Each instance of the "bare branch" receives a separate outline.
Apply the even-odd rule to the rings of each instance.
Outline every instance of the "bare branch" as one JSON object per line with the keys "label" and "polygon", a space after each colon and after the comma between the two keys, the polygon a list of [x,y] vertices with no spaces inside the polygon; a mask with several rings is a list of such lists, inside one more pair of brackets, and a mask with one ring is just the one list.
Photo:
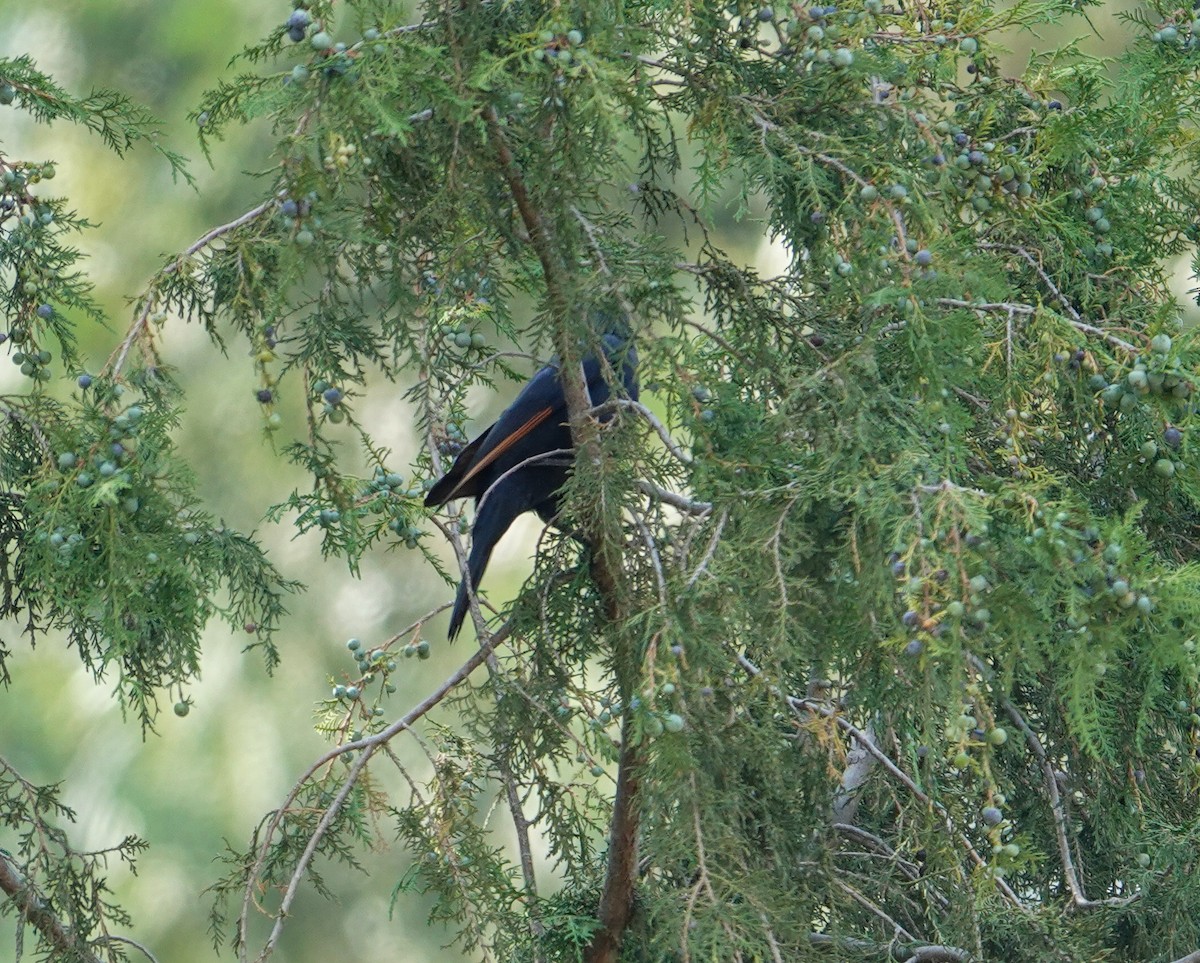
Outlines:
{"label": "bare branch", "polygon": [[671,455],[683,464],[690,465],[692,461],[691,455],[678,446],[671,437],[667,429],[662,423],[645,405],[631,399],[614,399],[611,403],[617,407],[630,409],[636,412],[649,423],[658,435]]}
{"label": "bare branch", "polygon": [[729,517],[729,508],[723,508],[702,558],[685,585],[685,589],[691,589],[696,582],[706,569],[717,549],[723,529]]}
{"label": "bare branch", "polygon": [[300,885],[320,843],[374,753],[433,709],[474,672],[511,632],[509,623],[486,638],[477,651],[434,691],[406,714],[379,732],[339,746],[325,753],[305,770],[267,825],[257,856],[248,873],[238,925],[239,959],[246,961],[247,930],[256,881],[262,871],[274,836],[303,787],[320,769],[346,753],[360,752],[351,765],[339,790],[323,814],[297,863],[275,917],[275,922],[267,941],[256,960],[261,962],[267,959],[275,949]]}
{"label": "bare branch", "polygon": [[1079,331],[1099,337],[1116,347],[1135,355],[1139,350],[1136,346],[1100,328],[1085,322],[1075,307],[1057,286],[1034,256],[1022,246],[980,241],[979,248],[986,250],[1000,250],[1014,253],[1022,257],[1038,275],[1046,288],[1067,313],[1069,323]]}
{"label": "bare branch", "polygon": [[683,496],[669,491],[658,486],[648,481],[640,480],[636,483],[639,491],[651,498],[675,508],[685,513],[702,517],[710,513],[714,507],[712,502],[694,501]]}
{"label": "bare branch", "polygon": [[[859,804],[858,790],[864,785],[876,760],[863,746],[856,744],[847,755],[845,768],[832,804],[831,816],[835,824],[852,823]],[[873,725],[868,725],[864,731],[866,738],[874,742],[875,738]]]}
{"label": "bare branch", "polygon": [[152,963],[159,963],[158,959],[150,949],[138,941],[127,937],[107,935],[99,942],[110,943],[118,943],[130,946],[134,948],[148,959]]}
{"label": "bare branch", "polygon": [[[543,935],[544,927],[538,913],[538,890],[530,840],[530,822],[526,816],[517,787],[517,782],[508,758],[511,747],[511,741],[507,740],[496,746],[495,763],[501,779],[517,839],[519,857],[527,902],[530,931],[535,938]],[[493,682],[503,684],[501,668],[493,650],[488,652],[486,663]],[[535,951],[534,963],[541,963],[540,951]],[[495,699],[500,700],[501,696],[498,690]]]}
{"label": "bare branch", "polygon": [[884,922],[891,930],[893,936],[900,935],[910,942],[915,942],[915,937],[905,928],[880,907],[853,887],[839,879],[834,878],[833,882],[854,901]]}
{"label": "bare branch", "polygon": [[137,317],[120,344],[106,363],[105,367],[114,377],[121,372],[132,346],[144,332],[158,300],[154,287],[155,283],[179,271],[189,259],[224,235],[256,219],[275,204],[273,199],[264,202],[240,215],[231,221],[212,229],[197,240],[159,272],[143,300]]}
{"label": "bare branch", "polygon": [[970,959],[970,954],[964,949],[942,945],[924,945],[913,950],[906,963],[962,963]]}
{"label": "bare branch", "polygon": [[[918,866],[910,861],[902,858],[895,850],[879,837],[855,825],[844,823],[835,823],[832,828],[839,833],[852,839],[875,851],[892,862],[901,873],[912,882],[921,882],[923,878]],[[949,902],[943,894],[931,888],[928,893],[939,909],[944,910],[949,906]]]}

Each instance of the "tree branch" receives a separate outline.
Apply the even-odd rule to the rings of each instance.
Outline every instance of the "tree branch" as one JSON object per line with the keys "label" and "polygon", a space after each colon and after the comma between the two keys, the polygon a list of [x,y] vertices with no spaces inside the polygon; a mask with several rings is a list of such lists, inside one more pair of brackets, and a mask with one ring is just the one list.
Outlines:
{"label": "tree branch", "polygon": [[[587,415],[592,407],[583,377],[580,352],[570,333],[570,300],[564,264],[545,221],[532,199],[492,104],[483,109],[483,117],[503,177],[508,186],[541,267],[555,329],[555,346],[562,363],[560,375],[578,465],[600,467],[603,455],[599,440],[599,424]],[[634,742],[630,703],[632,653],[621,651],[619,632],[614,644],[619,686],[623,691],[622,741],[610,832],[607,872],[597,913],[601,927],[585,952],[586,963],[615,963],[623,935],[631,916],[636,875],[638,821],[637,797],[640,750]],[[610,625],[619,626],[625,621],[622,601],[622,537],[619,531],[606,530],[598,514],[584,520],[583,534],[592,547],[591,572]]]}
{"label": "tree branch", "polygon": [[[1104,907],[1123,907],[1138,899],[1141,894],[1135,893],[1127,897],[1115,897],[1096,900],[1089,899],[1086,895],[1080,875],[1072,857],[1068,832],[1069,828],[1065,804],[1061,797],[1054,769],[1038,736],[1014,704],[1006,697],[1001,696],[998,701],[1000,706],[1023,734],[1028,745],[1038,759],[1043,775],[1043,780],[1052,811],[1059,854],[1064,876],[1071,894],[1073,907],[1080,909],[1090,909]],[[975,669],[985,676],[992,676],[990,668],[979,658],[968,652],[967,659]]]}
{"label": "tree branch", "polygon": [[[256,219],[275,204],[272,199],[260,204],[227,223],[210,230],[164,267],[155,278],[155,282],[176,273],[191,258],[223,235]],[[143,301],[137,317],[120,344],[110,357],[105,367],[114,377],[121,372],[132,346],[144,332],[158,299],[157,293],[152,284]]]}
{"label": "tree branch", "polygon": [[[950,815],[943,805],[932,798],[861,730],[842,715],[836,708],[811,699],[784,694],[777,686],[772,685],[771,690],[784,699],[793,712],[815,714],[832,721],[854,739],[894,778],[903,784],[916,799],[936,812],[941,819],[948,833],[959,841],[977,867],[986,868],[987,864],[967,836],[956,828]],[[1002,877],[993,875],[993,882],[1002,895],[1016,908],[1022,911],[1028,911],[1012,888]],[[762,671],[743,655],[737,655],[737,661],[751,676],[762,677]]]}
{"label": "tree branch", "polygon": [[433,692],[406,714],[378,733],[339,746],[326,752],[306,769],[269,822],[256,858],[248,872],[238,924],[239,960],[246,962],[247,930],[256,882],[268,857],[271,841],[303,787],[321,768],[344,754],[361,751],[349,768],[341,787],[323,814],[298,861],[275,917],[275,922],[267,941],[256,959],[260,963],[268,958],[275,949],[300,885],[321,841],[374,753],[433,709],[454,689],[469,677],[510,634],[512,624],[506,624],[482,642],[479,649]]}
{"label": "tree branch", "polygon": [[8,853],[0,849],[0,891],[7,895],[15,907],[20,917],[33,926],[54,949],[65,957],[84,963],[103,963],[88,947],[85,941],[80,939],[49,909],[32,884],[27,881],[12,862]]}
{"label": "tree branch", "polygon": [[1099,337],[1116,347],[1132,354],[1137,354],[1139,350],[1136,346],[1102,329],[1084,321],[1076,308],[1057,286],[1034,256],[1022,246],[980,241],[979,247],[984,250],[1000,250],[1016,254],[1023,258],[1035,272],[1050,293],[1068,314],[1067,321],[1079,331]]}

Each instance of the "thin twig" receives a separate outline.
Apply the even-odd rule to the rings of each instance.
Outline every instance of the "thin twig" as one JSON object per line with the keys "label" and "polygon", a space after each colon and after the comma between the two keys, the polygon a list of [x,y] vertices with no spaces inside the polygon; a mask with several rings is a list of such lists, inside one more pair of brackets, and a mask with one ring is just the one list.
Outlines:
{"label": "thin twig", "polygon": [[639,491],[651,498],[675,508],[687,514],[703,517],[711,513],[714,503],[691,500],[684,496],[662,488],[647,480],[640,480],[635,484]]}
{"label": "thin twig", "polygon": [[[511,736],[503,743],[496,746],[495,764],[502,783],[517,839],[519,857],[524,885],[530,930],[535,939],[543,935],[544,929],[539,912],[537,883],[530,840],[530,822],[525,814],[513,771],[508,758],[511,748]],[[503,674],[494,651],[489,651],[486,662],[494,684],[498,681],[503,685]],[[540,950],[534,950],[534,963],[541,963]],[[501,693],[496,690],[497,704],[502,699]]]}
{"label": "thin twig", "polygon": [[[179,271],[187,260],[222,236],[256,219],[276,203],[271,199],[245,212],[231,221],[214,228],[198,239],[182,253],[162,268],[155,280],[167,277]],[[144,330],[157,302],[157,295],[152,289],[147,294],[137,317],[120,344],[106,364],[106,370],[115,376],[121,371],[131,347]]]}
{"label": "thin twig", "polygon": [[[903,858],[894,849],[878,836],[852,824],[844,823],[836,823],[831,827],[839,833],[849,837],[873,850],[893,863],[900,872],[911,882],[918,883],[923,882],[923,877],[918,866],[910,861]],[[928,894],[940,910],[944,910],[949,906],[949,902],[943,894],[931,887]]]}
{"label": "thin twig", "polygon": [[144,955],[152,963],[159,963],[158,959],[150,949],[140,942],[127,937],[108,935],[103,938],[101,942],[112,943],[121,943],[132,947]]}
{"label": "thin twig", "polygon": [[636,412],[649,423],[658,435],[671,455],[684,464],[690,465],[692,461],[691,455],[678,446],[671,437],[669,432],[659,419],[645,405],[631,399],[614,399],[611,403],[617,407],[630,409]]}
{"label": "thin twig", "polygon": [[[905,786],[915,798],[939,814],[948,833],[957,839],[977,866],[986,869],[987,864],[966,835],[957,830],[949,813],[944,806],[929,796],[885,753],[861,730],[842,715],[836,708],[815,700],[786,694],[772,683],[771,691],[783,698],[794,712],[814,714],[831,720],[866,749],[886,771]],[[1015,908],[1024,911],[1028,910],[1006,881],[998,875],[992,875],[994,885]],[[740,653],[736,660],[747,672],[756,677],[762,677],[762,670]]]}
{"label": "thin twig", "polygon": [[1102,329],[1084,321],[1076,308],[1057,286],[1034,256],[1022,246],[980,241],[979,248],[986,250],[999,250],[1017,254],[1023,258],[1037,274],[1050,293],[1067,312],[1069,323],[1078,330],[1102,338],[1112,345],[1130,353],[1136,354],[1140,351],[1136,346]]}
{"label": "thin twig", "polygon": [[665,612],[668,607],[668,595],[663,564],[652,534],[641,517],[634,515],[634,522],[650,557],[656,580],[661,608]]}
{"label": "thin twig", "polygon": [[936,299],[936,303],[943,306],[964,308],[979,312],[1004,312],[1010,314],[1032,315],[1036,313],[1036,307],[1032,305],[1018,302],[997,302],[971,301],[955,298],[943,297]]}
{"label": "thin twig", "polygon": [[916,938],[884,910],[858,890],[841,880],[834,878],[834,883],[854,901],[880,919],[891,928],[893,937],[899,935],[903,937],[909,942],[916,942]]}
{"label": "thin twig", "polygon": [[685,589],[690,590],[710,563],[717,549],[723,529],[729,517],[729,510],[726,506],[722,510],[704,553],[700,561],[685,585]]}

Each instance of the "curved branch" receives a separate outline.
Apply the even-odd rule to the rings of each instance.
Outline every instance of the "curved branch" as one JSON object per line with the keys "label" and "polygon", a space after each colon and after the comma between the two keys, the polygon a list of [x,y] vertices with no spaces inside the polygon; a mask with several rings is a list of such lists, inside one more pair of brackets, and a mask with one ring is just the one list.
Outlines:
{"label": "curved branch", "polygon": [[272,819],[255,861],[248,873],[242,908],[238,923],[239,959],[246,960],[246,933],[255,884],[266,860],[271,840],[282,821],[288,808],[295,800],[302,788],[317,771],[345,753],[362,750],[348,770],[344,783],[322,816],[298,861],[275,917],[274,926],[261,952],[255,959],[260,963],[270,956],[277,944],[302,880],[320,844],[372,755],[398,734],[408,729],[445,699],[448,694],[470,676],[507,637],[511,630],[509,623],[490,635],[480,648],[434,691],[401,718],[379,732],[337,747],[325,753],[306,769]]}

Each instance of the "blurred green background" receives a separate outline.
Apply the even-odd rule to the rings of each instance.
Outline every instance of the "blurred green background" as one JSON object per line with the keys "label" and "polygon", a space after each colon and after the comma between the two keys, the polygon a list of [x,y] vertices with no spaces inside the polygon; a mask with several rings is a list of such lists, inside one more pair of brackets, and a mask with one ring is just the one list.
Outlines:
{"label": "blurred green background", "polygon": [[[72,841],[84,849],[109,845],[132,832],[150,841],[136,877],[114,865],[111,884],[136,921],[132,935],[153,949],[162,963],[193,963],[214,958],[207,931],[208,898],[201,891],[218,877],[223,839],[242,847],[262,814],[277,805],[299,774],[327,745],[312,730],[313,703],[327,693],[326,677],[352,668],[343,643],[352,635],[377,644],[452,593],[413,553],[380,551],[366,558],[359,579],[334,562],[322,563],[316,537],[293,539],[291,526],[262,523],[263,509],[306,481],[265,442],[253,368],[235,340],[226,359],[199,330],[172,319],[164,335],[165,354],[188,390],[180,447],[198,474],[207,508],[240,530],[257,530],[284,575],[305,582],[311,590],[294,598],[280,638],[283,666],[269,679],[257,657],[240,653],[247,639],[214,624],[206,639],[202,679],[189,693],[195,704],[189,717],[161,716],[158,733],[144,740],[136,724],[125,722],[110,697],[111,681],[97,684],[59,640],[46,640],[33,651],[9,624],[0,628],[15,650],[12,687],[0,693],[0,753],[34,782],[65,781],[65,801],[79,813]],[[230,75],[230,56],[286,18],[291,3],[226,0],[0,0],[0,55],[27,54],[76,94],[97,86],[114,87],[149,107],[164,123],[162,141],[190,157],[198,190],[173,182],[167,164],[146,148],[121,161],[81,131],[65,125],[35,129],[15,110],[0,114],[0,150],[15,158],[57,161],[56,191],[99,227],[79,240],[112,326],[87,328],[79,334],[93,370],[100,365],[129,320],[128,303],[167,255],[258,202],[259,183],[244,172],[271,167],[271,140],[265,123],[235,132],[214,151],[214,167],[205,165],[186,115],[205,88]],[[342,900],[331,904],[310,893],[299,900],[278,957],[294,963],[371,958],[454,961],[445,930],[425,926],[426,905],[405,896],[389,918],[389,894],[408,863],[405,853],[390,848],[367,858],[371,877],[331,869],[328,879]],[[380,443],[395,451],[394,465],[405,465],[416,447],[407,410],[394,387],[377,387],[359,409]],[[469,652],[470,640],[451,652],[442,640],[443,617],[431,635],[435,652],[428,662],[414,662],[392,705],[397,716],[441,680]],[[505,598],[526,574],[537,525],[523,521],[502,545],[487,581],[494,598]],[[1131,32],[1116,16],[1127,5],[1114,3],[1090,15],[1104,40],[1091,35],[1084,46],[1092,52],[1116,52]],[[784,260],[762,243],[754,223],[742,223],[721,240],[735,255],[781,267]],[[1042,49],[1088,31],[1084,20],[1074,20],[1054,36],[1014,37],[1005,73],[1019,72],[1031,46]],[[0,919],[0,959],[13,947],[13,922]],[[473,406],[479,427],[498,402],[481,394]],[[19,390],[13,367],[1,365],[0,392]]]}

